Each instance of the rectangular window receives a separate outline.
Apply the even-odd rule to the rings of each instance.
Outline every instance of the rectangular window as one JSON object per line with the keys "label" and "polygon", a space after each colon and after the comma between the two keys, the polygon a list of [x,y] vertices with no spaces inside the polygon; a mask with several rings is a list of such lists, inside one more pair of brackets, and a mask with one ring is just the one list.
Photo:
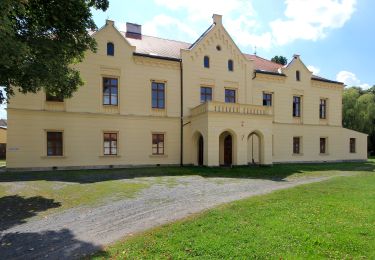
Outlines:
{"label": "rectangular window", "polygon": [[228,103],[236,103],[236,90],[230,89],[225,89],[225,102]]}
{"label": "rectangular window", "polygon": [[165,84],[163,83],[152,82],[152,108],[160,109],[164,109],[165,107]]}
{"label": "rectangular window", "polygon": [[320,99],[319,115],[320,119],[326,119],[327,104],[327,100],[325,99]]}
{"label": "rectangular window", "polygon": [[152,154],[155,155],[163,155],[164,153],[164,134],[152,134]]}
{"label": "rectangular window", "polygon": [[356,138],[350,138],[350,153],[356,153]]}
{"label": "rectangular window", "polygon": [[104,143],[103,141],[104,149],[104,155],[117,155],[117,133],[104,133],[103,135]]}
{"label": "rectangular window", "polygon": [[212,101],[212,88],[210,87],[201,87],[200,92],[200,99],[201,103],[206,103],[204,102]]}
{"label": "rectangular window", "polygon": [[325,138],[320,138],[320,152],[321,154],[325,154],[326,152],[326,147],[327,139]]}
{"label": "rectangular window", "polygon": [[299,96],[293,96],[293,117],[300,117],[301,115],[301,97]]}
{"label": "rectangular window", "polygon": [[53,102],[64,102],[64,98],[60,96],[55,95],[48,93],[46,93],[46,101]]}
{"label": "rectangular window", "polygon": [[263,106],[272,106],[272,94],[270,93],[263,93]]}
{"label": "rectangular window", "polygon": [[63,132],[59,131],[48,131],[47,134],[47,156],[62,156],[63,154]]}
{"label": "rectangular window", "polygon": [[114,78],[105,78],[107,77],[103,78],[103,104],[106,105],[112,105],[117,106],[118,104],[118,79]]}
{"label": "rectangular window", "polygon": [[300,154],[300,139],[302,138],[298,137],[293,137],[293,154]]}

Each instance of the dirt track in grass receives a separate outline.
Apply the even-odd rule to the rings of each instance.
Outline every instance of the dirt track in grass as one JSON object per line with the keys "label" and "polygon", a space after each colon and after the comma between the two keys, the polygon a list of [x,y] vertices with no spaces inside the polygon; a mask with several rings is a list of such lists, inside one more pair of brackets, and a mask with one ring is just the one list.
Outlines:
{"label": "dirt track in grass", "polygon": [[229,202],[251,196],[264,194],[276,190],[288,188],[303,184],[321,181],[331,177],[323,177],[319,176],[294,178],[276,181],[272,180],[237,178],[204,178],[200,176],[183,176],[179,177],[162,177],[162,181],[155,182],[154,177],[142,178],[142,181],[149,181],[155,184],[143,190],[135,197],[112,202],[108,201],[105,205],[94,207],[79,207],[39,218],[32,218],[24,223],[10,227],[0,227],[0,256],[6,259],[64,259],[78,258],[96,251],[108,244],[135,233],[185,217],[220,204]]}

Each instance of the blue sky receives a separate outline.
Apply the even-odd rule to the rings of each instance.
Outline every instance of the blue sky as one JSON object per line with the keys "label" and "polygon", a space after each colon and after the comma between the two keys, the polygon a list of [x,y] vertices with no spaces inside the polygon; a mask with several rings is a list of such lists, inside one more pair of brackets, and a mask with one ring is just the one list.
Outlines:
{"label": "blue sky", "polygon": [[[189,42],[194,42],[199,35],[203,33],[212,22],[212,13],[223,14],[223,24],[243,52],[254,53],[255,45],[258,55],[269,59],[276,55],[283,55],[290,60],[293,54],[300,54],[303,61],[315,74],[331,79],[341,81],[350,86],[357,85],[367,88],[375,84],[375,14],[375,1],[370,0],[241,0],[140,0],[135,1],[109,0],[110,6],[106,12],[93,10],[93,17],[98,27],[103,26],[106,19],[114,20],[117,27],[121,30],[126,30],[125,22],[141,23],[144,34]],[[6,118],[6,113],[3,104],[0,109],[0,118]]]}
{"label": "blue sky", "polygon": [[375,59],[374,45],[375,41],[375,0],[287,0],[283,1],[269,0],[256,1],[230,0],[148,0],[127,1],[119,0],[110,0],[110,6],[106,12],[94,11],[94,19],[98,27],[102,26],[106,19],[114,20],[117,27],[121,30],[125,30],[125,22],[141,23],[144,34],[190,42],[194,42],[199,35],[212,23],[212,13],[223,14],[223,24],[243,52],[253,53],[256,45],[258,55],[267,58],[271,58],[275,55],[284,55],[290,60],[293,54],[300,54],[303,61],[308,66],[317,74],[331,79],[343,81],[348,85],[360,85],[365,88],[375,84],[375,73],[373,64]]}

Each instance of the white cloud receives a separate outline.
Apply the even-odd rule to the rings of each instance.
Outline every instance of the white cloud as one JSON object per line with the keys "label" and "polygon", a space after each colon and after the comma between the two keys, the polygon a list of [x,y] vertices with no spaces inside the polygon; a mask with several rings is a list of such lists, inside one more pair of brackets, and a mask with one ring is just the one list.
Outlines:
{"label": "white cloud", "polygon": [[[266,24],[260,24],[256,17],[260,17],[254,9],[253,4],[254,0],[192,0],[188,1],[184,0],[153,0],[156,4],[174,12],[184,13],[183,18],[177,18],[163,14],[155,16],[152,20],[147,22],[143,27],[145,33],[158,36],[172,30],[172,35],[179,34],[186,41],[193,41],[204,31],[201,27],[203,22],[209,24],[213,13],[215,13],[223,15],[223,21],[228,31],[239,45],[245,47],[252,47],[256,46],[259,49],[269,49],[275,46],[279,46],[287,44],[299,39],[315,41],[324,37],[333,29],[342,27],[351,17],[355,10],[357,0],[285,0],[285,9],[283,16]],[[269,30],[265,29],[269,25]]]}
{"label": "white cloud", "polygon": [[308,65],[307,67],[309,70],[310,71],[315,75],[319,75],[320,70],[321,69],[312,65]]}
{"label": "white cloud", "polygon": [[184,23],[175,18],[165,15],[156,15],[152,20],[147,22],[142,26],[142,30],[145,35],[151,35],[156,36],[161,34],[161,29],[166,30],[171,30],[175,32],[175,34],[186,34],[190,38],[196,38],[199,36],[197,32],[190,27],[187,23]]}
{"label": "white cloud", "polygon": [[283,45],[299,39],[316,41],[317,39],[324,38],[330,29],[339,28],[343,26],[348,21],[355,10],[356,0],[344,0],[340,1],[334,0],[285,0],[286,8],[284,14],[287,19],[278,19],[270,23],[270,25],[276,44]]}
{"label": "white cloud", "polygon": [[336,79],[336,80],[342,82],[346,85],[350,87],[353,86],[358,86],[364,89],[366,89],[370,88],[370,85],[366,83],[361,83],[361,82],[354,73],[347,71],[341,71],[337,74]]}
{"label": "white cloud", "polygon": [[[186,38],[193,39],[195,40],[199,35],[192,27],[188,26],[188,24],[184,23],[177,19],[166,15],[161,14],[156,16],[151,20],[142,25],[142,34],[146,35],[155,36],[166,36],[167,39],[169,34],[174,36],[169,38],[176,40],[186,40]],[[121,31],[126,31],[126,23],[120,22],[116,22],[116,27]]]}
{"label": "white cloud", "polygon": [[224,15],[222,16],[230,15],[231,13],[240,11],[242,13],[248,15],[252,15],[254,11],[252,6],[251,1],[235,0],[192,0],[188,1],[184,0],[155,0],[156,4],[160,5],[172,10],[185,10],[188,14],[188,20],[192,21],[196,21],[201,20],[205,21],[209,20],[214,13]]}
{"label": "white cloud", "polygon": [[251,47],[256,47],[254,46],[260,47],[264,49],[270,49],[271,47],[272,37],[271,33],[267,32],[260,34],[255,34],[251,32],[259,26],[255,19],[251,18],[242,15],[236,19],[229,18],[225,20],[225,26],[228,31],[234,38],[236,43],[242,46],[247,46],[251,45]]}
{"label": "white cloud", "polygon": [[[235,0],[227,1],[229,0],[192,0],[188,1],[184,0],[155,0],[155,3],[173,11],[182,10],[187,11],[187,17],[183,19],[185,20],[182,24],[187,25],[191,28],[195,26],[198,23],[203,21],[209,23],[211,22],[211,18],[214,13],[223,15],[223,19],[227,30],[234,38],[237,43],[242,46],[249,46],[253,47],[256,46],[261,48],[268,49],[271,47],[272,37],[269,32],[258,34],[254,33],[254,29],[257,27],[257,23],[254,17],[255,12],[251,1]],[[164,26],[163,24],[159,24],[155,26],[159,28]],[[204,31],[199,28],[200,33]]]}

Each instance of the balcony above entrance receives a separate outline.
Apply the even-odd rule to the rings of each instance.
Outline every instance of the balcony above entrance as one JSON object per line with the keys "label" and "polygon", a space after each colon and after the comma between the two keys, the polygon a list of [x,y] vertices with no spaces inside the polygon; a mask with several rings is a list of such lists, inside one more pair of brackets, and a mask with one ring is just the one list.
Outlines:
{"label": "balcony above entrance", "polygon": [[268,116],[272,116],[272,107],[245,104],[231,103],[218,102],[214,101],[215,102],[207,102],[200,105],[191,109],[191,116],[195,116],[209,112],[222,113],[232,114],[249,115]]}

